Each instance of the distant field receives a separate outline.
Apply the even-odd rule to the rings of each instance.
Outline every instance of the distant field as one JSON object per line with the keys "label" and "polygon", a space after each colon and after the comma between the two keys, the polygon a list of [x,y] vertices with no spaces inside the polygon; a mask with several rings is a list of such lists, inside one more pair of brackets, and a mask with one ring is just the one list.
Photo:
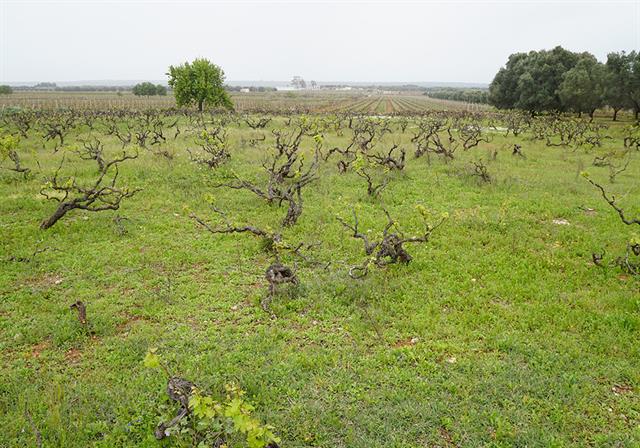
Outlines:
{"label": "distant field", "polygon": [[[360,114],[407,114],[418,113],[429,110],[486,110],[488,106],[472,105],[459,102],[429,98],[417,92],[404,92],[397,94],[389,94],[335,91],[285,91],[262,93],[232,93],[232,99],[238,112],[267,112],[282,113],[299,112],[310,113],[333,112],[348,112]],[[10,95],[0,95],[0,110],[9,107],[18,107],[44,109],[70,108],[87,110],[126,109],[134,109],[139,110],[176,107],[173,95],[145,97],[134,96],[131,92],[118,93],[109,92],[15,92]]]}

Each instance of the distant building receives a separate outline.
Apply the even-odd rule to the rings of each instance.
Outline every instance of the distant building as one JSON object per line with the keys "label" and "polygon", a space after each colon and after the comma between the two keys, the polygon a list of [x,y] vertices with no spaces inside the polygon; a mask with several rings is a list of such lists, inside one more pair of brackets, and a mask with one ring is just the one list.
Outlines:
{"label": "distant building", "polygon": [[33,86],[33,90],[44,91],[51,91],[56,90],[57,86],[57,84],[52,82],[41,82]]}
{"label": "distant building", "polygon": [[240,91],[242,93],[249,93],[251,90],[248,88],[241,88]]}
{"label": "distant building", "polygon": [[300,76],[294,76],[291,82],[291,84],[294,88],[299,89],[306,89],[307,87],[306,81]]}

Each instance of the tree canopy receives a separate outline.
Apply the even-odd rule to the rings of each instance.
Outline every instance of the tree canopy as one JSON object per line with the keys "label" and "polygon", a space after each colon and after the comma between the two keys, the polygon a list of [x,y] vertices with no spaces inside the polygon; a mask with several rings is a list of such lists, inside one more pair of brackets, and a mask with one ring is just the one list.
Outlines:
{"label": "tree canopy", "polygon": [[607,86],[605,90],[605,95],[607,102],[615,111],[626,108],[630,108],[634,110],[635,117],[636,121],[640,112],[640,53],[633,51],[627,54],[625,52],[617,53],[610,53],[607,58],[606,66],[607,70]]}
{"label": "tree canopy", "polygon": [[592,118],[596,109],[600,107],[604,104],[604,99],[606,76],[606,67],[593,56],[589,54],[583,55],[576,65],[564,74],[563,80],[558,89],[559,96],[564,107],[578,113],[587,112]]}
{"label": "tree canopy", "polygon": [[0,94],[9,94],[13,93],[13,90],[11,86],[7,85],[0,85]]}
{"label": "tree canopy", "polygon": [[640,54],[635,51],[609,54],[606,64],[600,63],[590,52],[575,53],[558,46],[551,50],[531,51],[527,53],[515,53],[509,57],[505,66],[501,68],[495,76],[490,86],[488,99],[491,104],[502,109],[519,109],[528,111],[533,114],[545,111],[573,111],[579,113],[586,112],[592,116],[597,108],[607,105],[614,109],[614,120],[618,111],[627,108],[633,109],[637,120],[640,109]]}
{"label": "tree canopy", "polygon": [[489,102],[500,108],[513,108],[527,110],[533,113],[548,110],[565,110],[557,91],[563,79],[563,75],[577,63],[579,56],[558,46],[551,50],[533,51],[526,53],[517,53],[510,56],[505,67],[499,70],[489,88]]}
{"label": "tree canopy", "polygon": [[225,72],[218,66],[206,59],[198,58],[191,63],[187,62],[182,65],[169,67],[169,85],[173,90],[178,107],[196,105],[201,112],[204,106],[215,107],[233,108],[233,105],[224,87]]}

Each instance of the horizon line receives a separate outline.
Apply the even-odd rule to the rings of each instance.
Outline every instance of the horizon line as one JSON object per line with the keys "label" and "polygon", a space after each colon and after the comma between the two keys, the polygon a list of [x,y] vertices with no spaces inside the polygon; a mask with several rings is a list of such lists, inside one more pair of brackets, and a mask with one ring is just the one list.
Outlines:
{"label": "horizon line", "polygon": [[[56,80],[52,81],[34,80],[27,81],[23,80],[16,81],[2,80],[0,84],[26,85],[42,83],[48,83],[72,85],[80,86],[94,84],[92,85],[110,86],[110,84],[96,84],[99,83],[119,83],[122,85],[128,85],[123,83],[154,82],[167,82],[163,79],[149,79],[133,78],[131,79],[96,79],[74,80]],[[401,80],[395,81],[369,80],[365,81],[349,80],[335,80],[327,81],[319,80],[312,80],[322,85],[341,84],[352,84],[379,85],[383,84],[392,85],[431,84],[460,84],[483,85],[489,86],[490,82],[470,81],[446,81],[442,80],[434,81],[411,81]],[[288,85],[291,81],[283,80],[243,79],[225,81],[226,84],[235,83],[268,83],[275,84],[275,83]],[[312,81],[310,78],[308,82]]]}

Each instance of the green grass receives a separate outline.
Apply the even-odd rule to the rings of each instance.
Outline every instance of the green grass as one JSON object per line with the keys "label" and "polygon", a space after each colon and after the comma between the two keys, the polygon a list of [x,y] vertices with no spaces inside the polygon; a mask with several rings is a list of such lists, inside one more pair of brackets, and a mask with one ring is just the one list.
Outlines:
{"label": "green grass", "polygon": [[[202,170],[187,159],[185,135],[165,146],[176,155],[172,162],[147,152],[120,167],[122,183],[144,189],[115,212],[89,213],[74,210],[47,232],[37,226],[56,206],[38,195],[43,176],[58,166],[60,155],[44,148],[36,133],[23,143],[24,163],[38,172],[30,180],[3,170],[0,178],[0,446],[35,446],[35,433],[25,414],[27,410],[47,447],[176,446],[176,440],[155,441],[153,433],[165,395],[166,378],[141,365],[146,350],[155,346],[174,372],[219,395],[224,384],[235,381],[244,389],[262,421],[273,424],[285,447],[588,446],[640,446],[639,282],[616,268],[599,269],[590,262],[591,252],[606,248],[609,258],[622,253],[632,231],[578,173],[585,168],[619,197],[628,212],[638,212],[640,163],[635,152],[628,170],[608,185],[606,169],[589,167],[593,156],[580,149],[547,148],[542,142],[496,135],[493,142],[457,155],[452,163],[408,157],[406,172],[395,175],[382,196],[387,208],[409,234],[420,227],[416,204],[450,216],[428,244],[409,246],[412,264],[375,269],[362,282],[348,278],[348,267],[363,261],[362,242],[350,238],[335,218],[356,205],[364,229],[380,230],[386,221],[378,202],[367,198],[364,181],[353,173],[338,175],[334,161],[322,164],[319,179],[304,191],[304,211],[297,225],[284,231],[285,241],[322,242],[315,256],[332,264],[326,269],[300,266],[301,285],[297,295],[282,294],[273,301],[274,321],[259,306],[267,290],[263,274],[272,259],[250,235],[211,235],[188,218],[189,211],[216,222],[203,197],[209,192],[234,221],[276,228],[286,210],[268,206],[249,192],[212,188],[222,172],[231,168],[246,178],[257,178],[272,135],[258,148],[240,147],[240,136],[253,132],[244,125],[231,131],[233,158],[219,171]],[[468,174],[469,161],[484,157],[497,147],[497,160],[488,163],[495,182],[484,186]],[[79,299],[86,303],[93,336],[86,335],[69,305]],[[57,248],[38,255],[32,263],[9,261],[10,256],[27,256],[39,245]],[[384,143],[401,142],[411,155],[410,129],[387,136]],[[89,178],[95,170],[89,162],[72,161],[81,177]],[[615,137],[601,151],[622,146],[619,128],[609,130]],[[520,141],[527,160],[511,157],[510,146]],[[126,235],[120,235],[113,219],[117,213],[125,218]],[[344,143],[348,137],[328,136],[327,147]],[[111,152],[120,147],[106,138]],[[585,213],[579,206],[594,208],[596,213]],[[284,125],[278,118],[268,128]],[[562,217],[569,225],[553,224]]]}

